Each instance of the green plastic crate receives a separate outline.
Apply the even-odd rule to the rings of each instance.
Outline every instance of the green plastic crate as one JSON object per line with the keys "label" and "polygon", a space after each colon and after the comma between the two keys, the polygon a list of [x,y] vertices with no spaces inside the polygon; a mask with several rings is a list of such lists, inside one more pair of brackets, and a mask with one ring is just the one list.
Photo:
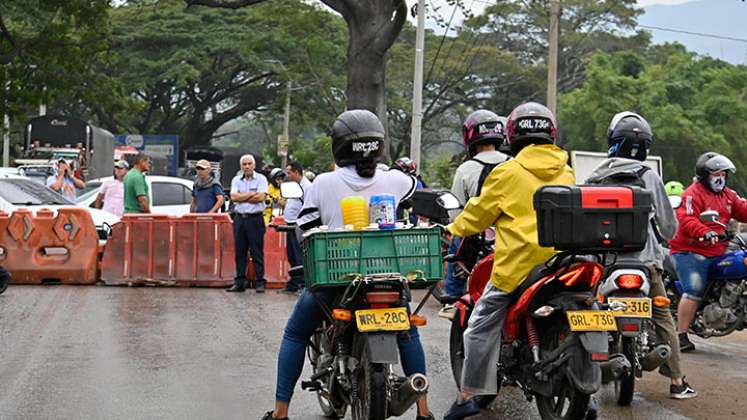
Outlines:
{"label": "green plastic crate", "polygon": [[438,228],[414,228],[404,229],[365,231],[323,231],[311,234],[303,242],[305,280],[307,288],[312,290],[320,287],[340,285],[349,284],[351,274],[367,275],[389,273],[399,273],[403,276],[413,279],[417,283],[427,284],[441,280],[443,268],[440,232]]}

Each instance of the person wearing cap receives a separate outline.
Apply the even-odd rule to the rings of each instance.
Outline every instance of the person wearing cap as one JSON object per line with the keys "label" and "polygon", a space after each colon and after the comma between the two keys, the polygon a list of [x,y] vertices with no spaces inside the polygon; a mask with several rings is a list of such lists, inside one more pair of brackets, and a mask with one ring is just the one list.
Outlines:
{"label": "person wearing cap", "polygon": [[190,207],[190,213],[217,213],[222,208],[225,201],[223,193],[223,188],[212,172],[212,168],[209,161],[202,159],[197,162],[195,166],[197,175],[192,190],[192,199]]}
{"label": "person wearing cap", "polygon": [[114,166],[114,176],[103,182],[95,201],[95,207],[116,215],[122,218],[124,211],[124,185],[123,180],[129,169],[129,164],[124,160],[118,160]]}
{"label": "person wearing cap", "polygon": [[60,159],[57,163],[57,169],[56,174],[48,177],[45,185],[52,190],[59,193],[72,202],[75,202],[77,189],[81,189],[85,187],[85,183],[80,179],[75,177],[72,169],[69,163],[64,159]]}

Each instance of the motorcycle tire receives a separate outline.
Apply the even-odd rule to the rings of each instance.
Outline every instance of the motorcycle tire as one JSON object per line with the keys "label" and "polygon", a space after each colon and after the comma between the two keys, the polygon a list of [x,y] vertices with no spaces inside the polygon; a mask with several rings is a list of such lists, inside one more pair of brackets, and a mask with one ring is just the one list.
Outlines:
{"label": "motorcycle tire", "polygon": [[[316,374],[321,370],[320,362],[320,358],[324,352],[330,353],[331,350],[323,331],[318,331],[311,337],[311,345],[307,346],[308,352],[308,357],[312,367],[312,371]],[[348,406],[343,402],[339,401],[331,401],[324,395],[322,390],[317,390],[316,392],[318,403],[325,417],[333,419],[343,419]],[[335,376],[331,375],[326,378],[321,379],[325,384],[325,390],[331,391],[332,382]]]}
{"label": "motorcycle tire", "polygon": [[[591,396],[576,389],[569,381],[567,376],[563,376],[561,386],[555,387],[557,394],[551,397],[547,397],[540,395],[536,395],[536,403],[540,416],[544,420],[568,420],[583,419],[586,414]],[[564,330],[559,329],[551,330],[542,335],[541,352],[551,352],[559,346],[561,334],[564,336],[568,334],[568,327],[564,326]]]}
{"label": "motorcycle tire", "polygon": [[618,351],[622,353],[630,363],[631,367],[630,372],[622,377],[614,381],[614,387],[617,404],[621,406],[629,406],[632,402],[635,389],[636,370],[635,353],[635,339],[632,337],[618,337]]}
{"label": "motorcycle tire", "polygon": [[[461,378],[464,360],[464,354],[463,337],[464,329],[461,325],[458,314],[452,320],[450,331],[450,340],[449,344],[450,356],[450,362],[453,376],[458,388],[461,388]],[[474,397],[476,404],[482,409],[486,408],[496,399],[497,395],[479,395]],[[497,390],[500,391],[501,381],[499,377]]]}
{"label": "motorcycle tire", "polygon": [[352,398],[351,411],[353,420],[384,420],[388,417],[387,412],[387,374],[388,370],[386,365],[369,362],[366,340],[356,340],[354,348],[353,356],[359,359],[359,363],[352,375],[356,375],[357,391],[357,398]]}

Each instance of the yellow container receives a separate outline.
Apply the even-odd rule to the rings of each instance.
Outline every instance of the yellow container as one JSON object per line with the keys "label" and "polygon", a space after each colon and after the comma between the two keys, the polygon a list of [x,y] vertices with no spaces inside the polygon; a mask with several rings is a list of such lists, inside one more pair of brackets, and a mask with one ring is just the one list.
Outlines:
{"label": "yellow container", "polygon": [[342,199],[340,203],[342,212],[343,224],[346,225],[353,225],[353,230],[360,230],[368,226],[368,207],[366,199],[361,196],[352,196]]}

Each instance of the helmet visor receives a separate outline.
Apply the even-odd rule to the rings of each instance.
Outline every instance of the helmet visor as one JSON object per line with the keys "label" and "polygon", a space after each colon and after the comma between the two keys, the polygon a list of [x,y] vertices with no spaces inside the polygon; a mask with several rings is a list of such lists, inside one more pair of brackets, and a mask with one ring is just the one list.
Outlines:
{"label": "helmet visor", "polygon": [[725,171],[735,172],[736,168],[732,161],[726,157],[722,155],[717,155],[707,160],[704,166],[707,172],[711,173]]}

